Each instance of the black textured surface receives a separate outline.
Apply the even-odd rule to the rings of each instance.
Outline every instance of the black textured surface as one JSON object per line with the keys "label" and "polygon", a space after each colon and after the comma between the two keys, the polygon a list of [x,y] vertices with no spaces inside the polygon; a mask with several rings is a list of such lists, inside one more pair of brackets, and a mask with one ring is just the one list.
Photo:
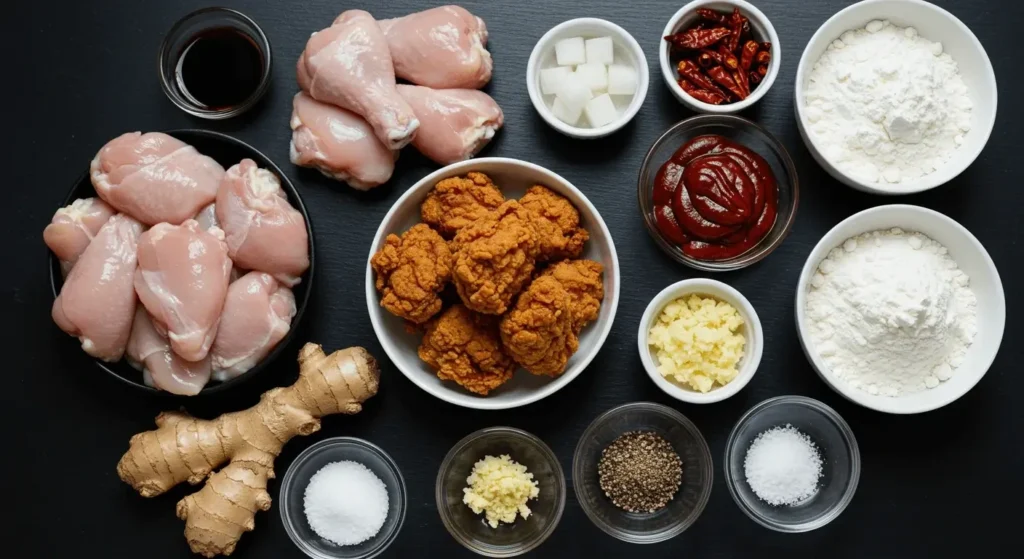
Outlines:
{"label": "black textured surface", "polygon": [[[434,508],[434,478],[443,455],[461,436],[487,425],[506,424],[532,431],[553,446],[567,474],[578,435],[595,416],[614,405],[637,400],[657,400],[677,407],[705,432],[717,464],[712,499],[700,520],[686,533],[666,543],[642,548],[612,540],[587,521],[571,492],[560,527],[536,556],[746,557],[763,550],[795,557],[930,557],[1010,551],[1018,525],[1024,455],[1017,444],[1024,423],[1014,405],[1024,385],[1016,364],[1024,355],[1016,312],[1024,311],[1016,286],[1024,280],[1020,241],[1022,109],[1017,96],[1020,56],[1014,42],[1024,15],[1022,3],[951,0],[939,2],[966,23],[988,49],[1004,96],[995,130],[979,160],[954,182],[930,193],[898,199],[936,209],[964,223],[985,244],[1002,274],[1010,313],[1003,348],[985,379],[957,403],[922,416],[896,417],[861,409],[842,400],[816,377],[799,348],[793,317],[793,295],[799,270],[813,245],[831,226],[857,210],[893,201],[858,193],[829,178],[812,160],[798,136],[791,99],[798,56],[815,29],[848,1],[757,1],[779,31],[783,52],[782,72],[771,91],[747,116],[760,121],[786,144],[798,166],[802,188],[801,208],[789,239],[765,261],[744,271],[716,276],[747,294],[763,319],[766,349],[760,371],[748,387],[725,403],[702,407],[669,402],[645,376],[636,352],[635,331],[645,305],[664,285],[696,274],[665,257],[647,236],[635,202],[637,168],[652,141],[671,124],[690,115],[666,90],[656,67],[658,34],[682,1],[464,2],[489,25],[496,72],[488,90],[504,108],[507,124],[486,154],[522,158],[550,168],[578,185],[601,211],[618,245],[624,284],[616,323],[598,359],[581,377],[552,397],[523,409],[501,412],[473,411],[446,405],[413,386],[384,358],[366,314],[362,283],[367,249],[380,219],[404,189],[435,167],[407,149],[390,184],[366,195],[287,163],[288,125],[296,59],[310,32],[328,25],[340,10],[359,4],[383,19],[427,7],[422,1],[392,0],[374,3],[226,1],[261,23],[273,45],[274,73],[271,91],[254,111],[230,122],[212,123],[187,117],[162,96],[157,78],[157,47],[166,28],[203,2],[17,2],[5,8],[0,43],[6,55],[4,101],[7,130],[4,238],[10,256],[0,281],[6,366],[2,405],[5,542],[13,557],[180,557],[189,553],[173,504],[190,489],[182,487],[156,499],[144,500],[117,479],[114,467],[132,434],[152,427],[152,419],[168,402],[132,391],[107,377],[51,322],[43,228],[68,189],[103,142],[125,131],[204,127],[235,135],[275,158],[301,190],[314,221],[319,253],[316,285],[302,336],[331,348],[362,344],[383,361],[382,391],[359,416],[326,419],[321,433],[289,443],[275,465],[281,475],[298,451],[324,437],[346,434],[367,438],[393,454],[408,483],[409,510],[402,533],[386,556],[470,556],[445,531]],[[815,397],[837,408],[856,432],[864,460],[858,495],[844,514],[824,530],[797,536],[775,534],[756,525],[737,510],[721,480],[721,457],[726,436],[742,412],[767,397],[790,393]],[[552,25],[582,15],[617,21],[641,42],[653,74],[647,101],[634,122],[608,140],[571,141],[549,129],[531,108],[523,79],[532,44]],[[301,557],[286,537],[276,508],[256,516],[256,531],[243,537],[236,554],[241,557]],[[296,367],[286,360],[232,395],[188,405],[189,411],[206,416],[251,405],[262,390],[292,381]]]}

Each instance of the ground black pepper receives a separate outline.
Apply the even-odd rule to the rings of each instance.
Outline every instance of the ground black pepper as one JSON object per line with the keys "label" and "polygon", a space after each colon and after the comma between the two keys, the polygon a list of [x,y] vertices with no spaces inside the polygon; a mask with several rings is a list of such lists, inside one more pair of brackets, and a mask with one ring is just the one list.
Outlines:
{"label": "ground black pepper", "polygon": [[680,487],[682,474],[682,461],[669,442],[654,432],[631,431],[623,434],[602,451],[602,456],[598,464],[599,485],[615,506],[629,512],[652,513],[667,506]]}

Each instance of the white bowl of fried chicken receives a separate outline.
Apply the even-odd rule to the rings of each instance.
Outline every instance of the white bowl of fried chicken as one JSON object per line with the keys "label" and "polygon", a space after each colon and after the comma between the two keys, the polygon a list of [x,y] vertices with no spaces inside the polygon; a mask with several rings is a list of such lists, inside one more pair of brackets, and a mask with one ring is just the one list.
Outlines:
{"label": "white bowl of fried chicken", "polygon": [[407,378],[434,396],[460,406],[481,409],[507,409],[535,402],[559,390],[584,371],[603,345],[613,323],[619,296],[618,260],[612,238],[598,211],[576,187],[552,171],[527,162],[504,158],[483,158],[449,165],[421,179],[398,200],[381,223],[371,248],[366,277],[367,302],[372,325],[386,353]]}

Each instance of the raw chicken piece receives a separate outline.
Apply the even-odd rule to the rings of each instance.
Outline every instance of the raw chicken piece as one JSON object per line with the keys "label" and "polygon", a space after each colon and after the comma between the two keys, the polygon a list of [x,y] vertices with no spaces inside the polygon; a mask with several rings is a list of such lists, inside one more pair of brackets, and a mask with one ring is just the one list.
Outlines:
{"label": "raw chicken piece", "polygon": [[290,159],[296,165],[315,168],[328,177],[346,182],[355,189],[365,190],[389,181],[399,152],[390,150],[381,143],[366,120],[351,112],[325,103],[320,103],[301,91],[293,98],[293,112],[290,124],[293,131],[290,147]]}
{"label": "raw chicken piece", "polygon": [[203,230],[196,221],[191,219],[179,226],[161,223],[146,231],[139,240],[138,269],[135,274],[135,290],[151,316],[158,332],[166,332],[173,351],[187,361],[200,361],[205,358],[214,341],[228,285],[232,264],[229,258],[223,232],[217,228]]}
{"label": "raw chicken piece", "polygon": [[219,228],[220,226],[216,216],[215,204],[211,203],[200,210],[193,218],[198,222],[201,229],[206,230],[215,227]]}
{"label": "raw chicken piece", "polygon": [[309,40],[297,64],[298,85],[314,99],[350,110],[366,119],[373,128],[378,138],[390,149],[396,150],[408,144],[413,138],[419,123],[412,110],[397,92],[393,64],[384,35],[371,15],[363,10],[349,10],[342,13],[330,27],[314,34]]}
{"label": "raw chicken piece", "polygon": [[137,253],[142,227],[137,221],[123,214],[118,214],[108,220],[82,254],[66,280],[52,307],[52,317],[59,327],[70,335],[79,337],[83,349],[92,356],[111,362],[118,361],[123,355],[129,336],[137,301],[133,285],[133,278],[137,263]]}
{"label": "raw chicken piece", "polygon": [[181,395],[197,395],[209,380],[211,372],[211,362],[209,356],[198,362],[189,362],[176,355],[171,349],[169,341],[156,330],[148,313],[143,306],[137,306],[126,353],[129,363],[134,367],[143,371],[146,384],[171,393]]}
{"label": "raw chicken piece", "polygon": [[265,357],[288,333],[291,321],[296,313],[295,299],[290,289],[281,285],[269,274],[258,272],[250,272],[229,286],[220,325],[211,353],[215,380],[225,381],[238,376],[249,370]]}
{"label": "raw chicken piece", "polygon": [[199,153],[191,146],[163,133],[145,133],[134,132],[124,134],[107,143],[97,154],[90,166],[92,183],[101,198],[115,208],[148,225],[164,222],[179,224],[195,215],[201,208],[214,200],[224,170],[216,161]]}
{"label": "raw chicken piece", "polygon": [[493,137],[495,133],[503,124],[503,112],[490,96],[482,92],[468,89],[457,89],[437,90],[420,86],[398,85],[399,93],[409,102],[421,123],[421,131],[413,141],[414,147],[426,156],[439,164],[445,165],[468,159],[480,151]]}
{"label": "raw chicken piece", "polygon": [[449,5],[418,12],[403,17],[378,22],[386,37],[397,76],[416,84],[440,89],[453,88],[478,89],[487,84],[491,78],[492,68],[491,54],[485,48],[488,36],[484,21],[460,6]]}
{"label": "raw chicken piece", "polygon": [[306,226],[302,215],[289,204],[280,186],[279,179],[270,171],[258,168],[253,160],[245,159],[227,171],[218,194],[216,204],[217,217],[225,233],[230,257],[238,267],[249,270],[257,270],[268,273],[287,286],[294,286],[309,266],[308,241]]}
{"label": "raw chicken piece", "polygon": [[62,272],[65,277],[100,229],[116,211],[97,197],[76,200],[71,204],[57,210],[50,223],[43,231],[44,241],[61,262]]}

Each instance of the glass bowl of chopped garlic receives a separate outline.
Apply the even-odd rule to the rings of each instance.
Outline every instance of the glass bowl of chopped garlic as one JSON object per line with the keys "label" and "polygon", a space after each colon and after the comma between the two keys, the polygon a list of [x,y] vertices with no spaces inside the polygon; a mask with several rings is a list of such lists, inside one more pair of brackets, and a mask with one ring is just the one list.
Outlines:
{"label": "glass bowl of chopped garlic", "polygon": [[458,442],[444,458],[437,477],[435,493],[438,510],[444,526],[458,542],[475,553],[489,557],[513,557],[530,551],[541,545],[555,530],[564,510],[566,495],[566,482],[557,457],[545,443],[532,434],[510,427],[491,427],[474,432]]}

